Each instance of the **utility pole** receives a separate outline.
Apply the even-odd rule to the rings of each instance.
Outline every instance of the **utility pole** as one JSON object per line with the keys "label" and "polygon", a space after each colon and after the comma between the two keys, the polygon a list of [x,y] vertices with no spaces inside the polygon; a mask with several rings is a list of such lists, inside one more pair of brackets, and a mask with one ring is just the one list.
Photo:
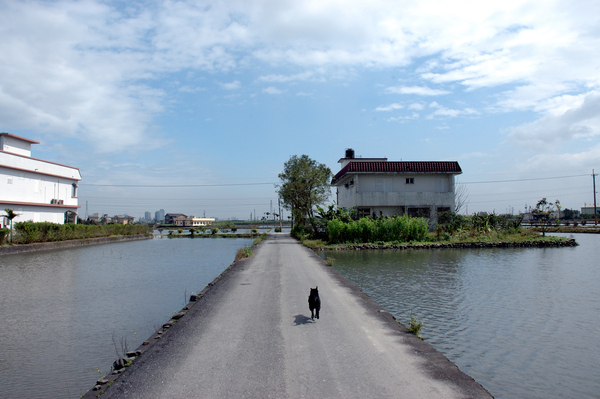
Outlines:
{"label": "utility pole", "polygon": [[597,175],[593,169],[592,173],[593,181],[594,200],[594,217],[595,225],[597,225],[597,214],[596,195],[596,187],[595,178]]}

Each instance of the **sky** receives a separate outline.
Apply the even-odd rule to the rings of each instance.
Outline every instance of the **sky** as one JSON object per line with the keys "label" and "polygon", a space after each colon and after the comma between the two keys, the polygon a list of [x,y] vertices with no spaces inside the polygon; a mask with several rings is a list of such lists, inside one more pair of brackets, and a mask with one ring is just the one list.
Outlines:
{"label": "sky", "polygon": [[448,1],[356,0],[98,1],[0,0],[0,130],[41,142],[33,147],[31,156],[80,168],[82,179],[79,188],[80,217],[94,213],[138,216],[159,211],[223,219],[259,217],[278,209],[276,187],[285,162],[293,155],[306,155],[337,173],[346,148],[353,148],[359,157],[385,157],[392,161],[457,161],[464,172],[456,179],[468,196],[461,213],[489,212],[518,214],[544,197],[561,202],[563,208],[576,209],[593,202],[592,171],[600,168],[600,1]]}

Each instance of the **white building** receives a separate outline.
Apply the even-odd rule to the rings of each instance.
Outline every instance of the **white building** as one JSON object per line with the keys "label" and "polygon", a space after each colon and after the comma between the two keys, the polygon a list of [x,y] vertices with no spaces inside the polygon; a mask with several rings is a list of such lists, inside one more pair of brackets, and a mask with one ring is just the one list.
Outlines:
{"label": "white building", "polygon": [[596,205],[596,208],[594,208],[594,205],[587,205],[587,204],[581,208],[581,214],[594,215],[594,214],[596,211],[599,215],[600,213],[600,205]]}
{"label": "white building", "polygon": [[186,227],[193,227],[206,226],[210,225],[215,222],[215,218],[202,218],[196,217],[192,215],[188,217],[182,216],[177,217],[173,220],[177,226]]}
{"label": "white building", "polygon": [[0,133],[0,215],[4,215],[4,209],[9,208],[19,215],[13,220],[13,224],[20,221],[49,222],[62,224],[66,221],[76,222],[77,211],[80,207],[78,203],[77,192],[78,182],[82,179],[78,168],[68,166],[31,157],[31,145],[39,142],[6,133]]}
{"label": "white building", "polygon": [[454,176],[463,173],[458,163],[454,161],[432,161],[424,162],[402,161],[389,161],[385,158],[355,158],[353,149],[348,149],[345,157],[338,161],[341,165],[341,169],[332,180],[331,185],[337,187],[337,203],[339,207],[349,209],[356,206],[360,216],[382,216],[405,215],[423,217],[435,222],[438,213],[449,210],[454,212],[455,204],[455,187]]}

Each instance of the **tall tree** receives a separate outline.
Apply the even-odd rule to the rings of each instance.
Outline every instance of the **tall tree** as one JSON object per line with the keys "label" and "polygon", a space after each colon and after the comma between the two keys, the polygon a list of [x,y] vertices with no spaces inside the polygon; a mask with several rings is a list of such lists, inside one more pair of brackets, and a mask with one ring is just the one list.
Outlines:
{"label": "tall tree", "polygon": [[314,207],[327,201],[331,194],[330,183],[332,176],[332,172],[326,165],[318,163],[306,155],[299,156],[293,155],[284,165],[284,171],[278,175],[281,182],[277,187],[279,195],[285,208],[291,210],[293,216],[296,223],[303,224],[310,223],[316,233],[316,226],[314,222]]}
{"label": "tall tree", "polygon": [[13,222],[13,219],[17,217],[18,215],[11,209],[7,209],[9,208],[5,209],[6,214],[6,218],[8,218],[10,223],[10,240],[12,244],[13,230],[12,226]]}
{"label": "tall tree", "polygon": [[[558,199],[554,203],[550,202],[545,198],[544,198],[537,202],[535,209],[531,212],[537,217],[537,224],[541,231],[544,237],[546,232],[553,223],[557,223],[560,218],[561,205]],[[558,217],[553,219],[551,214],[558,212]]]}

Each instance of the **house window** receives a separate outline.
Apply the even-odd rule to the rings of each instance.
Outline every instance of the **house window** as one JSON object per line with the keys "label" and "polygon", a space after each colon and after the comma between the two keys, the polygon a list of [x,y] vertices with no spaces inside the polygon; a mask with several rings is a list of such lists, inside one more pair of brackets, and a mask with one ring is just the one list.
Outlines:
{"label": "house window", "polygon": [[410,217],[418,217],[429,218],[430,216],[430,211],[431,211],[430,207],[411,207],[413,208],[408,208],[407,212]]}
{"label": "house window", "polygon": [[357,208],[357,213],[359,218],[367,217],[370,216],[370,208]]}
{"label": "house window", "polygon": [[414,178],[406,178],[405,183],[408,184],[414,184]]}

